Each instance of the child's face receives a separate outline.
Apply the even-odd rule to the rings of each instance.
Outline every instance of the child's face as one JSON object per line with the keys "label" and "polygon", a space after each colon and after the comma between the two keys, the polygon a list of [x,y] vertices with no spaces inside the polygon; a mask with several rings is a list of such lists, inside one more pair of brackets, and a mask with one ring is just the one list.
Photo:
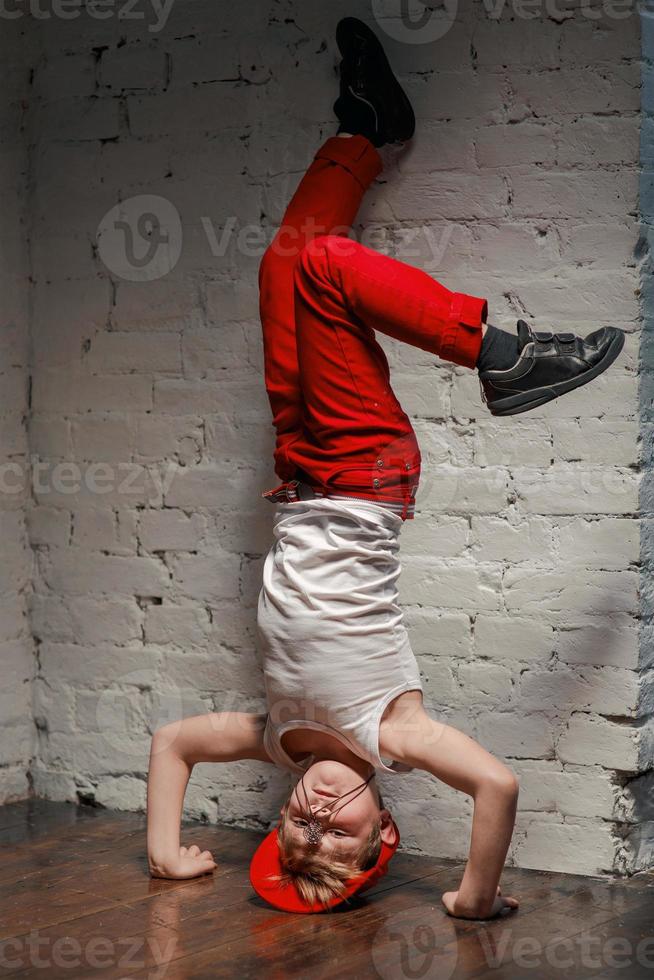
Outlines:
{"label": "child's face", "polygon": [[[345,860],[356,857],[367,840],[374,823],[385,822],[385,817],[391,818],[386,810],[380,810],[378,793],[374,779],[361,791],[362,776],[344,763],[328,760],[322,760],[312,765],[295,787],[285,808],[288,833],[301,849],[305,851],[307,844],[303,832],[306,822],[307,801],[302,786],[303,781],[308,799],[309,808],[316,814],[324,829],[324,836],[317,848],[318,852],[326,856],[337,847]],[[330,805],[339,812],[333,815],[318,808]],[[336,799],[353,790],[353,794],[335,803]]]}

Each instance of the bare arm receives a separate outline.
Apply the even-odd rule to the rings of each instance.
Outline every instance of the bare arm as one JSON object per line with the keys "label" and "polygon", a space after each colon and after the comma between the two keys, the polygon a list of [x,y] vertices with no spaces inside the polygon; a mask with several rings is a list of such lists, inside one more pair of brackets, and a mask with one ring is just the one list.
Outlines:
{"label": "bare arm", "polygon": [[443,895],[443,901],[450,914],[467,918],[488,918],[498,914],[505,908],[517,908],[516,899],[501,897],[499,883],[514,826],[518,793],[517,779],[511,771],[473,740],[459,731],[430,718],[418,701],[408,703],[405,709],[392,715],[380,730],[380,744],[384,753],[397,760],[427,771],[454,788],[472,796],[474,808],[470,853],[458,892]]}
{"label": "bare arm", "polygon": [[270,761],[263,746],[263,733],[267,716],[235,712],[222,712],[193,717],[164,726],[155,733],[152,739],[148,782],[147,823],[147,845],[150,870],[153,876],[179,878],[193,877],[213,870],[216,866],[210,851],[201,851],[196,845],[187,849],[180,844],[180,826],[185,792],[194,764],[201,762],[226,762],[249,758]]}

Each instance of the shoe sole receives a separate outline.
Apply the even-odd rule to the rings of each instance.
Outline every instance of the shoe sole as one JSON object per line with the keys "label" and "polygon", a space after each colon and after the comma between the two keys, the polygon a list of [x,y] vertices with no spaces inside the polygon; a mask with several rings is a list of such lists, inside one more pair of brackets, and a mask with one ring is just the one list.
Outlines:
{"label": "shoe sole", "polygon": [[616,359],[624,347],[625,333],[615,328],[614,336],[602,360],[592,368],[572,379],[549,386],[536,389],[496,401],[489,407],[492,415],[497,416],[505,416],[519,414],[532,410],[569,392],[585,385],[603,373]]}
{"label": "shoe sole", "polygon": [[413,137],[415,130],[415,115],[411,104],[406,94],[397,79],[389,62],[382,44],[372,30],[364,23],[355,18],[344,18],[338,23],[336,31],[336,41],[342,58],[346,60],[356,57],[359,45],[359,39],[367,41],[374,49],[386,74],[387,80],[392,83],[397,101],[400,115],[407,114],[409,121],[406,134],[401,134],[390,142],[405,142]]}

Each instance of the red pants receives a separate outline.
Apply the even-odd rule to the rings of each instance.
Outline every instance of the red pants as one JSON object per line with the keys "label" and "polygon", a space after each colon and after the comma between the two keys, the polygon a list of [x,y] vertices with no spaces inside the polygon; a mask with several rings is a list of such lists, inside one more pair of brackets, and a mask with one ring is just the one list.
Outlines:
{"label": "red pants", "polygon": [[276,430],[275,471],[282,480],[300,479],[325,493],[362,497],[380,502],[403,502],[406,518],[419,483],[420,453],[413,427],[391,388],[388,361],[374,334],[376,330],[463,366],[474,367],[479,354],[487,308],[485,300],[449,291],[424,272],[363,246],[347,237],[365,191],[383,168],[375,147],[362,136],[329,139],[317,154],[288,207],[281,226],[261,262],[259,278],[265,364],[265,380]]}

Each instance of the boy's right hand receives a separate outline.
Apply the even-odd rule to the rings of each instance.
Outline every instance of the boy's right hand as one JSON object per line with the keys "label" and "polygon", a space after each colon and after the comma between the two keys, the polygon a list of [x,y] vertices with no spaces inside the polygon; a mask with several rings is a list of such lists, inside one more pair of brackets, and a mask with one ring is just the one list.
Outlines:
{"label": "boy's right hand", "polygon": [[197,845],[192,845],[188,848],[180,845],[178,854],[170,858],[156,859],[149,857],[149,864],[151,877],[170,879],[187,879],[203,875],[214,871],[218,867],[210,851],[201,851]]}

